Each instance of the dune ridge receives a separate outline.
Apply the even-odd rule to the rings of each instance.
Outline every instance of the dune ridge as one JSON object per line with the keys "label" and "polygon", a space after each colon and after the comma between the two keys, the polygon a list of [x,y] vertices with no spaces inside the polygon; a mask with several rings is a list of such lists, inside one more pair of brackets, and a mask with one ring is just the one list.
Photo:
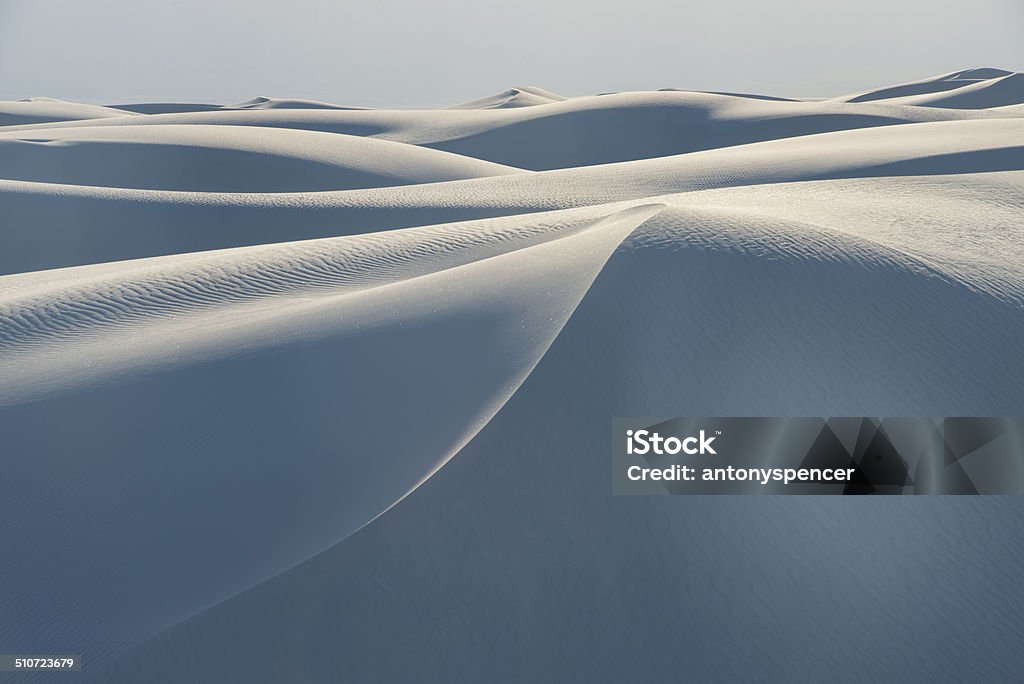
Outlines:
{"label": "dune ridge", "polygon": [[133,113],[114,108],[70,102],[44,97],[32,97],[21,100],[13,101],[0,101],[0,126],[33,125],[84,120],[88,121],[122,117]]}
{"label": "dune ridge", "polygon": [[1024,74],[994,68],[976,68],[942,75],[933,78],[867,92],[838,99],[847,102],[876,102],[883,101],[895,104],[971,110],[977,110],[1024,104]]}
{"label": "dune ridge", "polygon": [[97,128],[49,129],[30,134],[0,130],[0,177],[14,180],[122,188],[214,192],[285,192],[392,187],[404,184],[438,182],[517,172],[521,170],[488,162],[386,140],[311,131],[204,125],[168,125]]}
{"label": "dune ridge", "polygon": [[237,194],[148,191],[82,186],[56,186],[0,180],[0,207],[12,218],[11,249],[0,255],[0,274],[268,242],[330,236],[614,202],[676,193],[746,185],[851,178],[983,173],[1024,170],[1024,119],[1007,118],[975,121],[955,121],[843,131],[635,161],[537,173],[511,173],[450,183],[437,183],[344,192]]}
{"label": "dune ridge", "polygon": [[1000,118],[1015,114],[997,109],[953,109],[914,106],[884,102],[800,101],[754,99],[746,96],[686,91],[619,92],[602,96],[580,97],[527,107],[471,109],[395,110],[226,109],[117,117],[80,122],[45,123],[6,129],[18,132],[52,127],[208,124],[298,129],[374,137],[431,147],[530,170],[545,170],[657,157],[775,139],[858,128],[926,122]]}

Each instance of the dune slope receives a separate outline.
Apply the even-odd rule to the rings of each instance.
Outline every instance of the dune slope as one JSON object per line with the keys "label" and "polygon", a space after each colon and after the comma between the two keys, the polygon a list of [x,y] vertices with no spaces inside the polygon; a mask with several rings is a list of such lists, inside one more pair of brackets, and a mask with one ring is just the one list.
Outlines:
{"label": "dune slope", "polygon": [[944,122],[835,132],[638,161],[535,173],[514,173],[450,183],[438,183],[360,191],[268,194],[184,193],[43,184],[0,180],[0,207],[10,219],[8,250],[0,253],[0,274],[269,242],[322,237],[596,204],[714,188],[823,179],[974,173],[1024,170],[1024,119],[1005,119]]}
{"label": "dune slope", "polygon": [[296,129],[369,136],[430,147],[498,163],[533,170],[546,170],[658,157],[741,144],[843,130],[914,123],[997,118],[1014,115],[1000,110],[948,109],[879,102],[850,103],[839,101],[810,102],[753,98],[749,96],[685,91],[619,93],[575,98],[530,106],[427,110],[348,110],[295,108],[249,108],[118,117],[84,122],[38,124],[11,129],[19,131],[53,127],[205,124]]}
{"label": "dune slope", "polygon": [[88,121],[122,117],[132,113],[113,108],[70,102],[43,97],[34,97],[15,101],[0,101],[0,127],[7,126],[40,124],[54,122],[64,122],[84,120]]}
{"label": "dune slope", "polygon": [[[1014,502],[926,501],[910,505],[802,500],[619,498],[608,494],[607,417],[633,412],[728,415],[1019,412],[1020,364],[1004,366],[1007,351],[1024,331],[1018,311],[896,250],[822,226],[724,210],[664,210],[641,226],[614,254],[552,347],[518,392],[450,463],[385,516],[306,564],[170,629],[112,664],[102,675],[123,682],[173,653],[187,653],[161,681],[206,677],[323,679],[342,669],[355,679],[458,679],[592,681],[673,679],[680,671],[697,680],[836,676],[836,662],[858,657],[863,679],[904,672],[939,678],[963,659],[928,637],[928,626],[962,620],[993,637],[971,647],[972,671],[988,679],[1010,681],[1018,663],[1013,653],[1015,579],[998,566],[1020,558],[1003,544],[1021,514]],[[861,643],[831,638],[842,629],[882,629],[901,643],[879,642],[865,658]],[[402,634],[402,649],[381,647],[378,634]],[[901,592],[880,591],[877,573],[907,588]],[[927,601],[947,585],[962,588],[945,602]],[[757,661],[731,657],[738,638]],[[793,614],[811,629],[796,633],[787,628]],[[298,664],[287,657],[298,650],[319,654]],[[941,525],[942,537],[915,532]],[[804,651],[799,664],[783,654]]]}
{"label": "dune slope", "polygon": [[978,68],[943,75],[930,79],[871,91],[840,99],[849,102],[889,102],[894,104],[976,110],[1024,103],[1024,74],[989,68]]}
{"label": "dune slope", "polygon": [[[521,383],[565,321],[609,254],[631,229],[659,210],[657,206],[642,206],[594,219],[527,225],[419,230],[393,239],[353,238],[140,263],[131,273],[86,269],[62,272],[61,282],[13,282],[13,294],[3,299],[2,422],[8,432],[21,420],[53,427],[44,433],[20,431],[6,444],[11,453],[40,455],[12,465],[0,496],[5,520],[35,522],[6,526],[2,542],[15,553],[29,554],[39,534],[63,541],[47,568],[8,569],[6,581],[22,590],[2,596],[5,620],[0,642],[23,649],[40,640],[76,638],[100,652],[132,641],[306,559],[357,529],[399,499],[468,440]],[[74,464],[61,443],[104,458]],[[49,481],[48,494],[24,496],[39,477]],[[447,399],[428,412],[426,407],[443,385]],[[259,389],[284,381],[287,386],[264,397]],[[135,510],[130,521],[120,518],[126,508]],[[105,571],[114,562],[126,572]]]}
{"label": "dune slope", "polygon": [[105,187],[214,192],[283,192],[358,189],[447,181],[517,172],[518,169],[405,144],[376,139],[308,131],[208,125],[171,125],[96,128],[50,129],[33,133],[0,131],[0,179]]}

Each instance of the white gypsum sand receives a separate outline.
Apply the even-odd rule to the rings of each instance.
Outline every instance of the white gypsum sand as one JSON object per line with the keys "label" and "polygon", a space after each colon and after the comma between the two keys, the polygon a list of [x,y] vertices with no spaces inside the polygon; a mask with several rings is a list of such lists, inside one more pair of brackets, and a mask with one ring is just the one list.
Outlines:
{"label": "white gypsum sand", "polygon": [[[439,110],[369,110],[309,100],[261,98],[233,105],[166,103],[95,106],[41,99],[0,104],[0,547],[19,562],[0,567],[0,653],[35,652],[43,642],[86,657],[82,681],[323,681],[509,681],[670,680],[682,672],[669,646],[681,627],[668,598],[703,606],[700,590],[680,582],[682,568],[729,575],[731,565],[708,566],[709,548],[673,542],[696,524],[743,536],[714,511],[764,516],[748,502],[724,502],[678,514],[685,502],[655,498],[611,499],[608,472],[609,419],[626,415],[1019,415],[1024,409],[1024,100],[1020,73],[975,69],[821,101],[671,90],[570,98],[527,86]],[[873,512],[782,501],[765,504],[782,526],[836,518],[897,532],[915,518],[877,520]],[[876,609],[900,631],[866,575],[855,574],[834,609],[852,619]],[[737,589],[753,617],[739,635],[788,648],[760,594]],[[857,653],[821,629],[810,635],[809,668]],[[871,555],[869,547],[830,545],[813,525],[803,529],[831,565]],[[775,549],[809,574],[822,562],[777,537]],[[985,619],[1013,625],[1015,608],[993,600]],[[805,597],[780,580],[773,590],[799,604]],[[944,605],[915,606],[937,623]],[[993,660],[982,674],[998,680],[1004,666]],[[745,538],[744,549],[757,557],[762,538]]]}

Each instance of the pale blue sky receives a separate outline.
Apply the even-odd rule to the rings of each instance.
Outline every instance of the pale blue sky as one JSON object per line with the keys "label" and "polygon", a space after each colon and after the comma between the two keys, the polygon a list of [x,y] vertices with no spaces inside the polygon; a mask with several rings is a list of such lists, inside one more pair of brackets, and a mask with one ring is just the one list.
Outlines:
{"label": "pale blue sky", "polygon": [[0,0],[0,99],[40,96],[108,103],[157,99],[238,101],[259,95],[312,98],[357,105],[400,106],[452,104],[521,84],[536,85],[569,95],[664,87],[727,90],[801,96],[827,96],[979,65],[1024,70],[1024,4],[1017,0],[862,0],[837,3],[820,0],[705,0],[698,2],[651,0],[608,2],[601,0],[449,0],[293,0],[288,2],[188,0],[133,2],[125,0]]}

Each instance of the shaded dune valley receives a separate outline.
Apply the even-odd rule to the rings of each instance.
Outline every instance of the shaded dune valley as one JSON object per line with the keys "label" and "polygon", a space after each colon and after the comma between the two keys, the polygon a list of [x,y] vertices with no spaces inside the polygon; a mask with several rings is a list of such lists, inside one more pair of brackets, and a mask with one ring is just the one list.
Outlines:
{"label": "shaded dune valley", "polygon": [[1024,73],[974,68],[819,100],[669,89],[572,97],[525,86],[438,109],[367,109],[311,100],[262,97],[231,105],[186,102],[86,104],[36,97],[0,105],[0,654],[82,654],[81,673],[0,673],[16,682],[224,682],[1021,681],[1023,629],[1024,505],[1013,497],[613,497],[609,435],[614,416],[1018,416],[1024,414]]}

